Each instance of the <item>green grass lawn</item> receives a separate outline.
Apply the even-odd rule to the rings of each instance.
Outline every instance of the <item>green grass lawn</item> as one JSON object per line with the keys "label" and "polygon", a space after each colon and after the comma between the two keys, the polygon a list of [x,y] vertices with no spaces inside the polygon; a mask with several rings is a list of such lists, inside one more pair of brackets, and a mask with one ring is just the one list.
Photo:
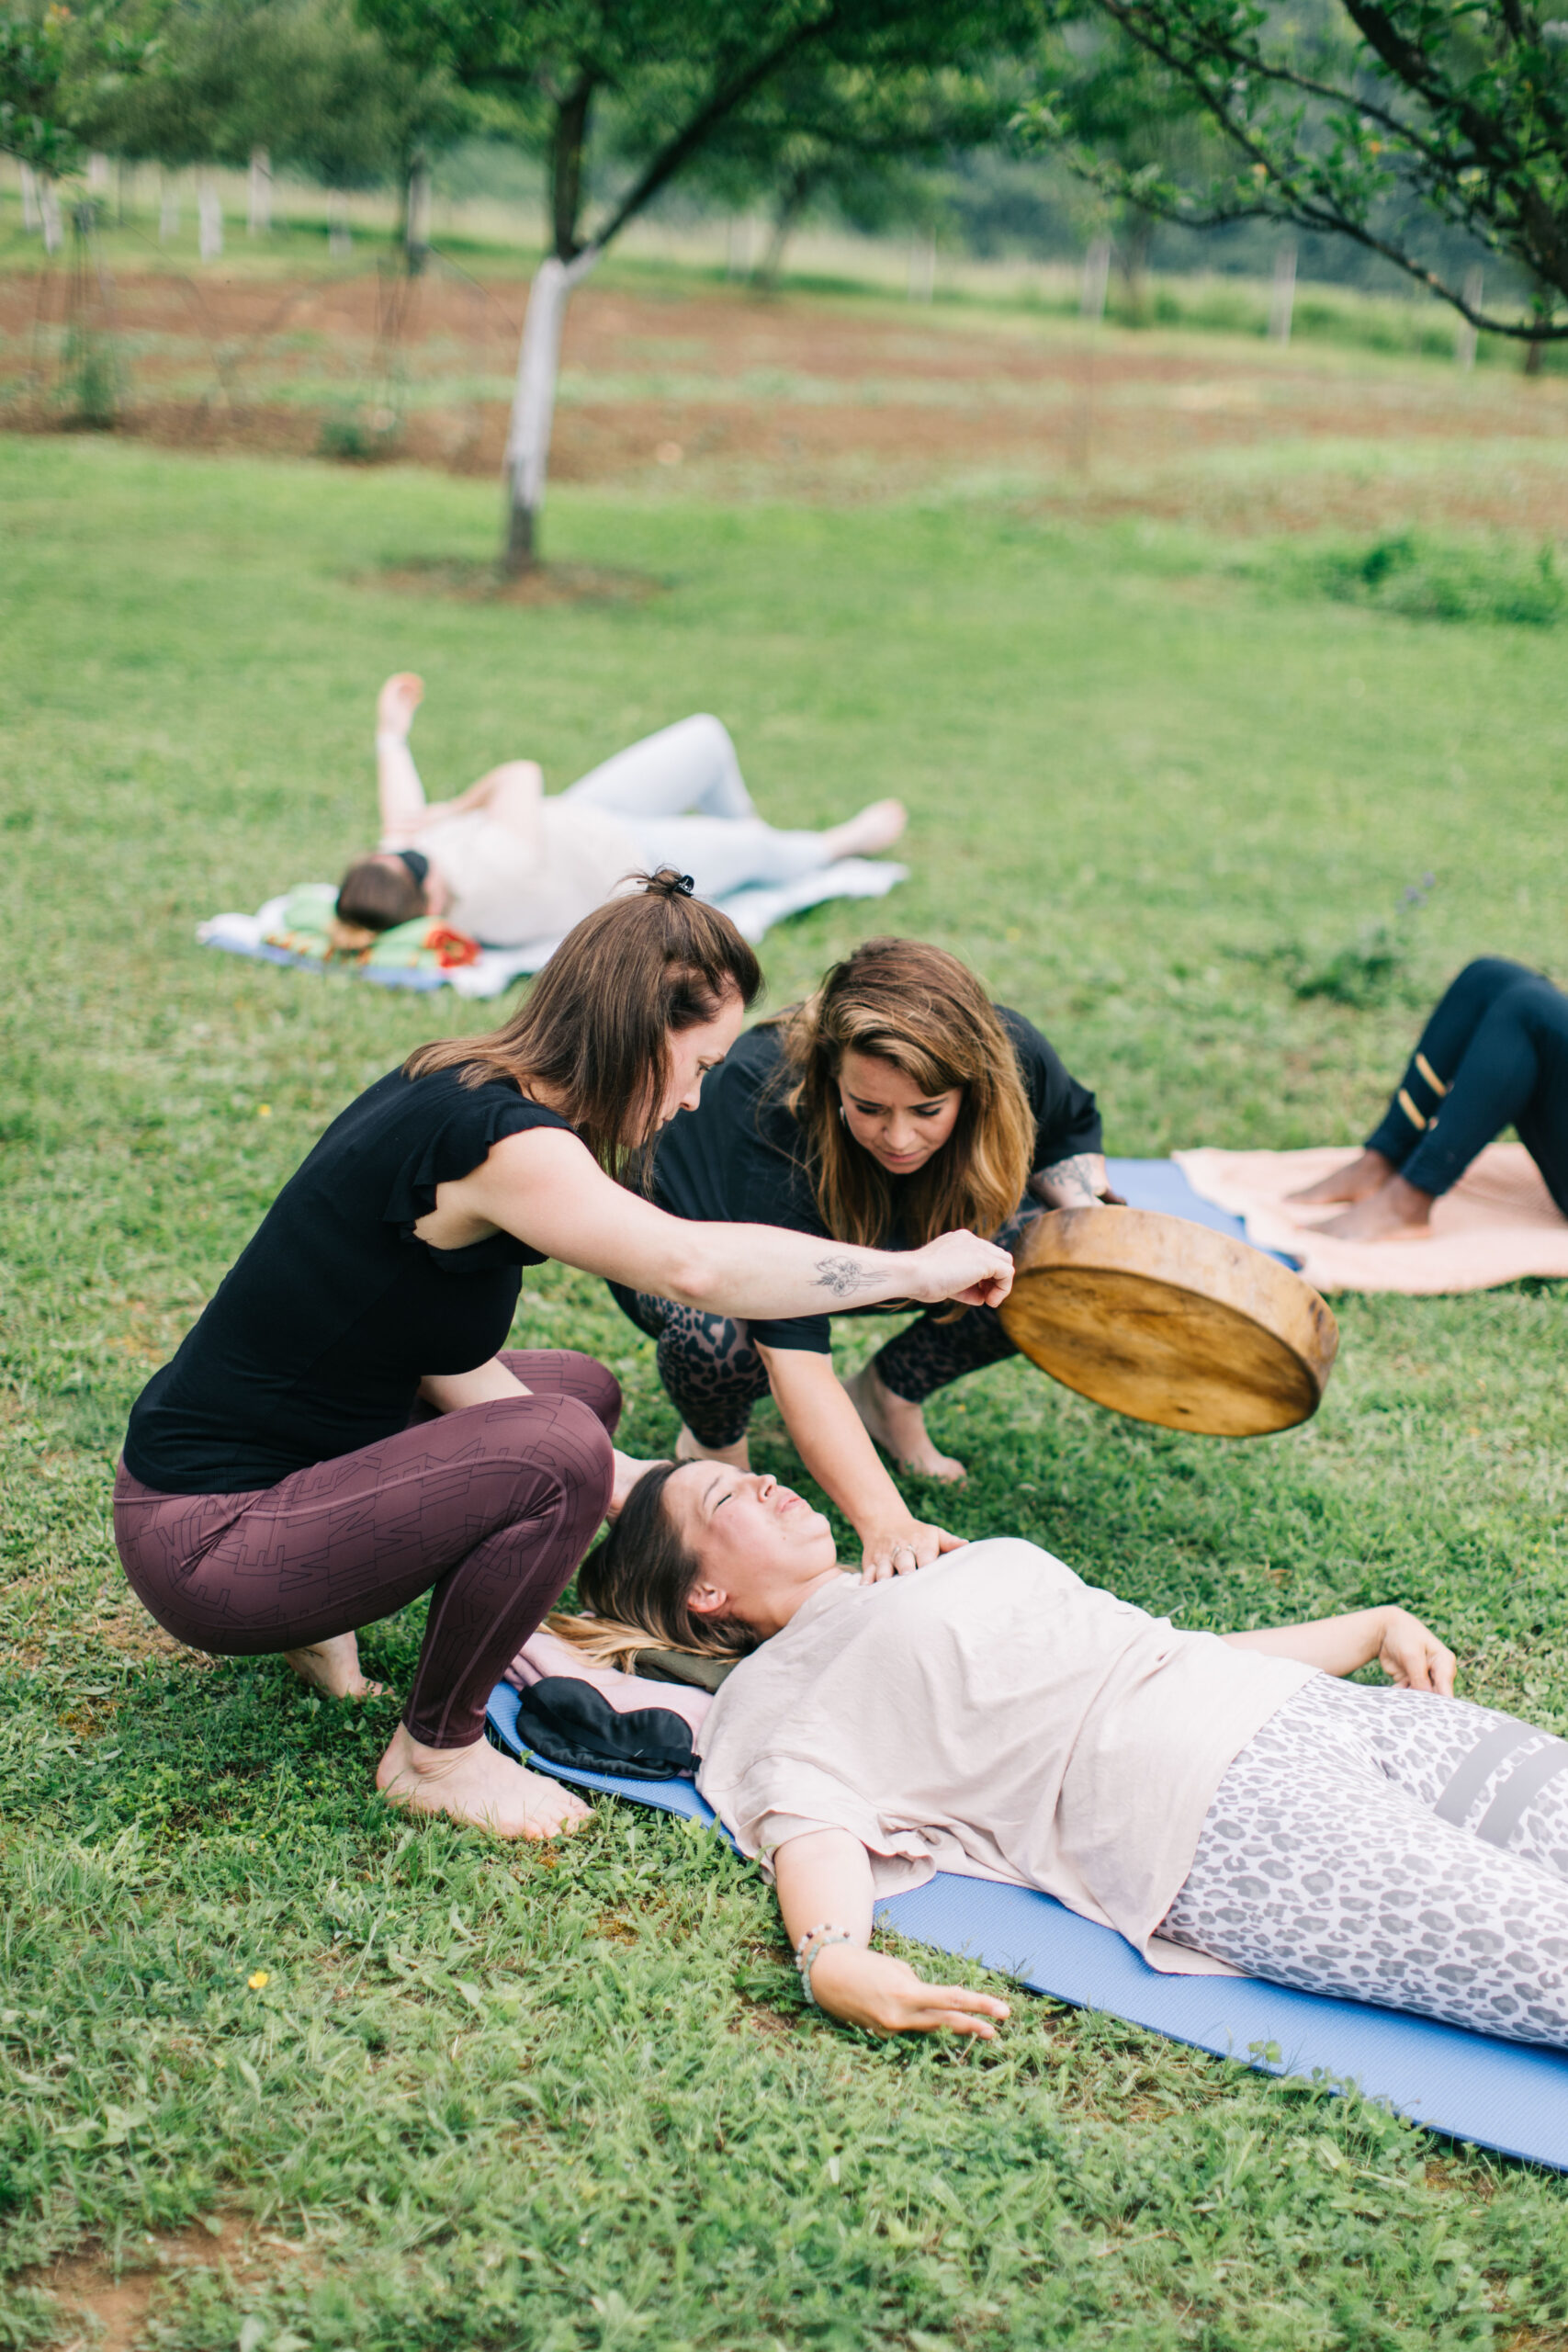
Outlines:
{"label": "green grass lawn", "polygon": [[[205,2352],[450,2347],[904,2347],[1560,2346],[1568,2342],[1568,2237],[1559,2181],[1433,2140],[1357,2098],[1272,2081],[1026,1995],[994,2050],[874,2045],[806,2016],[764,1889],[713,1839],[612,1803],[560,1852],[516,1851],[386,1813],[368,1791],[393,1704],[344,1713],[308,1695],[279,1663],[173,1656],[128,1598],[108,1532],[109,1475],[126,1413],[327,1118],[458,1009],[220,957],[193,943],[201,916],[337,870],[369,831],[371,695],[392,666],[425,673],[421,764],[438,790],[528,751],[558,786],[636,733],[705,707],[728,720],[765,814],[813,823],[889,790],[910,802],[912,881],[881,910],[820,909],[771,937],[764,956],[775,1006],[881,921],[951,945],[1046,1029],[1101,1097],[1112,1151],[1352,1139],[1367,1125],[1427,1001],[1469,955],[1499,950],[1562,968],[1563,632],[1408,619],[1303,592],[1302,567],[1134,525],[1090,533],[956,498],[840,514],[560,494],[547,519],[556,555],[654,576],[644,603],[537,607],[422,600],[364,583],[404,560],[489,554],[493,496],[435,476],[177,459],[113,444],[0,439],[0,799],[8,953],[0,1091],[0,1493],[4,1499],[0,2011],[0,2347],[85,2339],[36,2267],[79,2251],[133,2272],[193,2225],[209,2260],[159,2287],[137,2340]],[[1453,1301],[1345,1301],[1341,1363],[1318,1420],[1286,1439],[1227,1447],[1122,1423],[1014,1364],[946,1392],[931,1420],[974,1475],[940,1510],[963,1533],[1025,1532],[1143,1604],[1219,1627],[1398,1596],[1433,1617],[1464,1656],[1466,1688],[1563,1729],[1563,1297],[1551,1284]],[[525,1282],[518,1340],[601,1351],[627,1388],[629,1444],[655,1451],[673,1431],[646,1344],[591,1281],[551,1269]],[[1393,982],[1364,1006],[1298,997],[1291,982],[1391,922],[1403,942]],[[412,1611],[365,1637],[367,1663],[399,1682],[419,1638]],[[758,1459],[799,1476],[777,1423],[762,1419]],[[1430,872],[1430,902],[1399,925],[1401,890]]]}

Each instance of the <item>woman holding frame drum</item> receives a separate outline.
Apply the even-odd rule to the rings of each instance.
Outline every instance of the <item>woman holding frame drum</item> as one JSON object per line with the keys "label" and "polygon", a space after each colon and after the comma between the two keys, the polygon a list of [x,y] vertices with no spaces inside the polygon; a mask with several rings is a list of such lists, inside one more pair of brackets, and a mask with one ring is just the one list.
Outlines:
{"label": "woman holding frame drum", "polygon": [[[1040,1208],[1087,1206],[1110,1195],[1094,1096],[1070,1075],[1046,1038],[1020,1014],[989,1002],[976,978],[950,953],[915,940],[871,939],[829,971],[811,1000],[743,1036],[693,1111],[676,1119],[659,1142],[653,1197],[676,1215],[709,1221],[727,1218],[863,1247],[915,1250],[951,1223],[987,1234],[1010,1253]],[[660,1374],[683,1421],[676,1456],[749,1467],[746,1431],[751,1407],[771,1389],[804,1464],[855,1527],[871,1579],[928,1565],[959,1540],[913,1517],[875,1451],[879,1443],[898,1465],[938,1479],[962,1478],[964,1465],[938,1451],[924,1427],[923,1399],[962,1374],[1016,1352],[992,1307],[926,1314],[894,1338],[846,1387],[832,1370],[830,1317],[872,1304],[846,1288],[800,1316],[746,1318],[705,1313],[637,1285],[616,1284],[615,1295],[629,1317],[657,1340]]]}
{"label": "woman holding frame drum", "polygon": [[995,1303],[1008,1295],[1012,1262],[994,1243],[950,1232],[911,1255],[822,1243],[819,1236],[673,1218],[626,1186],[640,1154],[728,1051],[761,982],[756,957],[726,916],[691,898],[689,879],[662,870],[640,892],[597,910],[570,933],[515,1017],[491,1035],[426,1045],[346,1108],[289,1181],[186,1340],[134,1406],[115,1490],[116,1541],[130,1581],[152,1615],[180,1641],[218,1655],[283,1654],[302,1677],[336,1696],[363,1694],[355,1632],[431,1592],[428,1624],[404,1715],[378,1769],[377,1784],[393,1800],[515,1837],[543,1838],[577,1826],[585,1809],[561,1787],[512,1764],[484,1741],[484,1712],[491,1687],[568,1583],[595,1531],[647,1466],[613,1450],[620,1392],[605,1368],[573,1351],[505,1350],[524,1267],[552,1258],[705,1313],[745,1318],[807,1315],[825,1297]]}

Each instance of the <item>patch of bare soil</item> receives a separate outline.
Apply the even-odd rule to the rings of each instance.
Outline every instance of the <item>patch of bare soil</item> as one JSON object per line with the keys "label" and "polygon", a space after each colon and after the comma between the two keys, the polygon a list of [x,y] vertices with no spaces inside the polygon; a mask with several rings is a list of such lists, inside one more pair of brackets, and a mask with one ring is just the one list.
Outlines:
{"label": "patch of bare soil", "polygon": [[[551,464],[557,479],[597,485],[683,480],[704,494],[852,503],[981,477],[1089,514],[1155,514],[1236,533],[1421,522],[1554,534],[1568,532],[1568,471],[1559,456],[1568,421],[1568,381],[1488,370],[1473,376],[1306,345],[1293,350],[1107,329],[1093,336],[1070,322],[852,306],[796,295],[761,303],[738,289],[664,296],[596,288],[591,281],[569,311]],[[121,429],[168,447],[369,461],[394,457],[466,475],[499,476],[526,281],[472,281],[441,270],[413,280],[361,273],[283,286],[215,275],[125,275],[107,290],[93,321],[125,356],[130,379]],[[0,279],[0,413],[20,429],[60,430],[69,406],[62,358],[69,278],[60,272]],[[525,603],[631,592],[548,579],[504,592]],[[452,574],[446,594],[494,594],[479,566],[471,581]],[[1369,469],[1344,445],[1371,443],[1385,454]]]}
{"label": "patch of bare soil", "polygon": [[415,594],[424,598],[434,594],[470,602],[499,602],[523,605],[644,604],[661,592],[664,583],[651,576],[632,571],[578,564],[539,564],[514,577],[502,574],[493,563],[453,559],[416,559],[355,577],[355,585]]}
{"label": "patch of bare soil", "polygon": [[182,2231],[146,2236],[125,2251],[118,2266],[106,2250],[87,2250],[19,2275],[16,2283],[37,2290],[55,2301],[63,2330],[56,2352],[131,2352],[145,2341],[146,2329],[164,2287],[193,2270],[225,2271],[238,2282],[251,2285],[279,2267],[281,2257],[305,2258],[310,2249],[283,2238],[254,2231],[239,2222],[210,2217]]}

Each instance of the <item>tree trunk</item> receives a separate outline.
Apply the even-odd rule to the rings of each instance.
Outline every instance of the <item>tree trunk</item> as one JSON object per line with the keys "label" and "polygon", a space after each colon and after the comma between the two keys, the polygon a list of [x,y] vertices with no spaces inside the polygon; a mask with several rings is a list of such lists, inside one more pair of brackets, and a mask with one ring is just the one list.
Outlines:
{"label": "tree trunk", "polygon": [[537,532],[544,499],[564,319],[571,292],[597,262],[601,248],[590,245],[568,263],[552,254],[542,261],[532,282],[524,324],[506,450],[507,524],[502,567],[510,577],[531,569],[538,560]]}
{"label": "tree trunk", "polygon": [[18,165],[24,234],[39,234],[43,225],[37,176],[31,167],[24,162]]}
{"label": "tree trunk", "polygon": [[1292,240],[1282,245],[1278,253],[1274,270],[1268,333],[1270,339],[1286,346],[1289,343],[1292,330],[1296,276],[1296,245]]}
{"label": "tree trunk", "polygon": [[1080,317],[1098,324],[1103,319],[1112,248],[1111,237],[1102,233],[1091,240],[1083,263],[1080,291]]}
{"label": "tree trunk", "polygon": [[775,205],[766,249],[750,277],[750,291],[760,296],[770,297],[777,291],[785,249],[815,188],[819,175],[816,168],[802,168],[790,175]]}
{"label": "tree trunk", "polygon": [[431,220],[431,176],[427,159],[423,151],[417,151],[409,160],[404,185],[403,215],[401,236],[407,271],[412,277],[422,274],[428,260]]}
{"label": "tree trunk", "polygon": [[1156,223],[1152,216],[1134,205],[1123,206],[1114,251],[1123,283],[1128,321],[1134,325],[1143,324],[1145,306],[1146,273]]}
{"label": "tree trunk", "polygon": [[39,201],[45,253],[52,254],[60,251],[62,242],[62,229],[57,184],[51,175],[41,175],[39,181]]}
{"label": "tree trunk", "polygon": [[250,151],[248,175],[248,233],[253,237],[269,234],[272,224],[272,190],[273,179],[269,151],[265,146],[255,145]]}
{"label": "tree trunk", "polygon": [[159,243],[168,243],[178,234],[180,217],[179,176],[166,167],[161,167],[159,224]]}
{"label": "tree trunk", "polygon": [[205,261],[220,257],[223,250],[223,231],[221,204],[215,175],[210,169],[203,169],[197,175],[198,246],[200,258]]}

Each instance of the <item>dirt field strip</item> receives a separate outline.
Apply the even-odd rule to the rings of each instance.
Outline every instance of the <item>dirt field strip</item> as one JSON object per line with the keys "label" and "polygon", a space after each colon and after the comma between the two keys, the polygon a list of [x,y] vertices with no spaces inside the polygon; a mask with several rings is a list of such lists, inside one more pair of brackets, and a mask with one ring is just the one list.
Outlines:
{"label": "dirt field strip", "polygon": [[[1469,526],[1568,535],[1568,380],[1458,371],[1313,345],[1283,353],[1235,337],[1081,328],[1030,315],[936,311],[917,322],[887,304],[792,296],[763,303],[739,293],[642,294],[588,287],[573,302],[567,331],[552,469],[559,481],[646,487],[675,474],[701,494],[855,502],[955,484],[1065,502],[1087,514],[1145,512],[1235,531],[1379,524],[1386,514]],[[127,374],[125,429],[163,445],[297,454],[379,452],[473,476],[499,472],[525,279],[479,283],[440,272],[412,285],[365,272],[335,279],[277,281],[121,275],[107,310]],[[0,415],[34,429],[56,424],[65,293],[62,275],[0,277]],[[1392,500],[1367,473],[1367,441],[1402,479]]]}

